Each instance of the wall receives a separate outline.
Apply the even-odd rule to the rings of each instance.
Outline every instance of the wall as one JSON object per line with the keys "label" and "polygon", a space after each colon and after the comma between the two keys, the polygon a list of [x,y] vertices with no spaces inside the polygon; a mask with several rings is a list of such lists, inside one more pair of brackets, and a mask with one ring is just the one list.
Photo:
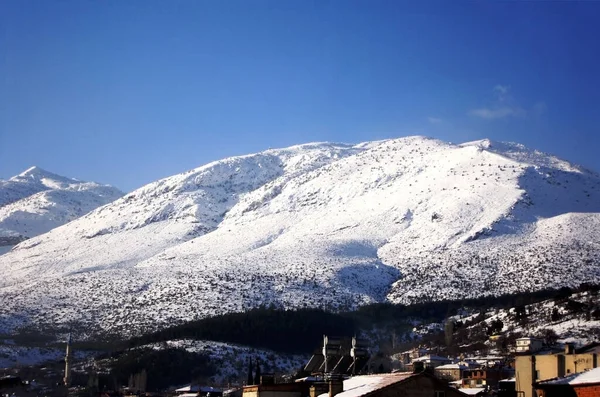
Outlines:
{"label": "wall", "polygon": [[[550,379],[584,371],[588,369],[596,368],[598,363],[596,354],[590,353],[584,354],[563,354],[528,356],[517,356],[515,360],[516,378],[516,383],[517,391],[521,391],[525,392],[524,397],[535,397],[531,386],[532,382]],[[535,379],[535,375],[532,371],[531,362],[532,357],[535,357],[535,369],[540,372],[538,379]],[[600,393],[595,396],[600,397]]]}
{"label": "wall", "polygon": [[575,390],[577,394],[577,397],[596,397],[600,396],[600,385],[593,385],[591,386],[585,386],[575,387]]}
{"label": "wall", "polygon": [[580,354],[566,355],[565,360],[566,370],[567,374],[572,373],[576,373],[580,372],[597,367],[597,361],[596,354],[589,353],[585,354]]}

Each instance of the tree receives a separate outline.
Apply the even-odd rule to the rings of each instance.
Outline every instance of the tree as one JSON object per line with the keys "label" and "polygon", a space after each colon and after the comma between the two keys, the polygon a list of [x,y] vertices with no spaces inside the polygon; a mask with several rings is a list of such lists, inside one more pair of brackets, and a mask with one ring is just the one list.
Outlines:
{"label": "tree", "polygon": [[558,336],[554,330],[549,328],[545,328],[547,329],[542,329],[539,334],[540,339],[542,339],[547,346],[550,346],[555,345],[558,339]]}
{"label": "tree", "polygon": [[560,312],[559,314],[558,308],[554,307],[552,311],[551,317],[551,321],[554,322],[559,321],[561,317]]}

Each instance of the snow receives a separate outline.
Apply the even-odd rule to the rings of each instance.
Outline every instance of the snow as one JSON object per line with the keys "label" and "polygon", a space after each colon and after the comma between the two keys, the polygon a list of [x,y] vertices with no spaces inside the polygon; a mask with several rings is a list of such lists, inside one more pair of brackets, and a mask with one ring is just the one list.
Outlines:
{"label": "snow", "polygon": [[482,388],[460,388],[459,391],[467,395],[476,395],[484,391],[486,389]]}
{"label": "snow", "polygon": [[194,385],[190,384],[186,386],[175,390],[177,393],[190,392],[195,392],[192,396],[197,396],[198,391],[199,392],[205,393],[214,392],[219,392],[223,391],[221,389],[208,386]]}
{"label": "snow", "polygon": [[445,357],[433,355],[427,355],[415,359],[412,361],[416,362],[420,362],[437,361],[452,361],[447,357]]}
{"label": "snow", "polygon": [[123,195],[120,191],[110,186],[89,182],[84,182],[67,178],[45,171],[38,167],[32,167],[24,172],[6,181],[0,180],[0,255],[6,252],[14,245],[24,239],[40,235],[79,217],[98,207],[113,201]]}
{"label": "snow", "polygon": [[469,369],[469,367],[465,365],[455,364],[447,364],[445,365],[438,366],[434,369],[438,370],[451,369]]}
{"label": "snow", "polygon": [[567,384],[572,385],[580,385],[593,384],[600,383],[600,368],[594,368],[584,372],[572,374],[561,378],[550,380],[540,382],[540,384],[549,385],[563,385]]}
{"label": "snow", "polygon": [[600,175],[517,144],[502,144],[491,141],[454,145],[420,136],[354,144],[313,143],[225,159],[152,183],[49,232],[25,241],[0,256],[0,266],[7,275],[0,282],[0,320],[5,331],[30,324],[53,326],[76,323],[99,332],[138,333],[199,318],[271,304],[283,308],[308,307],[347,309],[374,302],[412,303],[425,300],[458,299],[533,290],[600,281]]}
{"label": "snow", "polygon": [[[405,380],[414,375],[413,373],[396,373],[392,374],[369,375],[352,377],[343,381],[343,391],[335,395],[339,397],[359,397],[378,389],[382,388],[401,381]],[[320,395],[318,397],[328,397],[328,392]]]}

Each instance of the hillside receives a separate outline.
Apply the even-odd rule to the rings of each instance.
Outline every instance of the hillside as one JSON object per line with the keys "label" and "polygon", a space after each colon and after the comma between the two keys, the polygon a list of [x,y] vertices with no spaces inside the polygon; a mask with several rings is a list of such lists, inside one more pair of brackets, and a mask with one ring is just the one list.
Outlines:
{"label": "hillside", "polygon": [[209,315],[248,309],[263,304],[285,307],[321,307],[352,309],[358,305],[385,301],[407,303],[430,300],[456,299],[572,285],[600,280],[600,175],[521,145],[481,141],[455,145],[419,136],[351,145],[315,143],[226,159],[151,183],[58,229],[25,241],[0,258],[0,265],[8,274],[0,283],[2,325],[8,330],[27,324],[57,326],[78,323],[102,331],[137,334]]}
{"label": "hillside", "polygon": [[0,180],[0,254],[4,253],[18,243],[29,238],[45,233],[85,214],[96,208],[113,201],[123,195],[119,190],[107,185],[102,185],[92,182],[85,182],[60,176],[49,172],[37,167],[32,167],[22,173],[7,180]]}

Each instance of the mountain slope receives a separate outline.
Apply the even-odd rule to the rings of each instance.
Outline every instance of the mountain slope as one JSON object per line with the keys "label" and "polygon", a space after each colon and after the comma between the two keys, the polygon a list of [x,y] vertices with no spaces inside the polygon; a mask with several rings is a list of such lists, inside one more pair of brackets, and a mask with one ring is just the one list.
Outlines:
{"label": "mountain slope", "polygon": [[287,307],[318,306],[349,308],[359,304],[386,300],[405,303],[431,299],[458,298],[581,283],[581,277],[596,281],[600,275],[600,175],[516,144],[482,141],[453,145],[419,136],[354,145],[308,144],[223,160],[147,185],[60,228],[27,241],[0,258],[0,264],[10,275],[0,282],[0,294],[9,304],[0,309],[0,314],[7,329],[22,324],[62,324],[75,321],[107,330],[133,333],[212,314],[246,309],[263,303]]}
{"label": "mountain slope", "polygon": [[19,242],[31,237],[45,233],[74,219],[98,207],[108,203],[122,196],[122,192],[110,186],[89,182],[84,182],[67,178],[45,171],[38,167],[32,167],[24,172],[5,181],[0,179],[0,250],[0,254]]}

